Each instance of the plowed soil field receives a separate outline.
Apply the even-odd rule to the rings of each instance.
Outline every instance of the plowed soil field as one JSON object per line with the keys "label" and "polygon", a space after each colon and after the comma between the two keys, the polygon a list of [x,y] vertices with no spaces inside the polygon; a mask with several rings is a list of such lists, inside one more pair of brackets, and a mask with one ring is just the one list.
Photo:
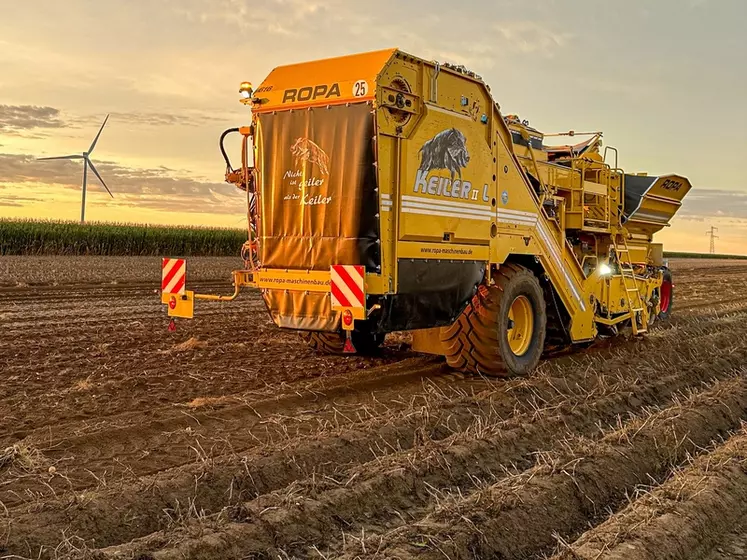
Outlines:
{"label": "plowed soil field", "polygon": [[[0,558],[126,559],[130,560],[290,558],[465,559],[730,559],[747,557],[747,262],[674,260],[675,316],[668,326],[659,325],[642,340],[617,339],[547,360],[527,379],[491,380],[455,374],[438,359],[410,352],[406,336],[391,335],[378,357],[323,357],[306,348],[298,336],[274,328],[257,293],[248,293],[232,304],[198,303],[194,322],[182,321],[172,334],[156,291],[160,272],[158,258],[58,258],[0,257]],[[190,260],[190,284],[199,289],[228,292],[232,259]]]}

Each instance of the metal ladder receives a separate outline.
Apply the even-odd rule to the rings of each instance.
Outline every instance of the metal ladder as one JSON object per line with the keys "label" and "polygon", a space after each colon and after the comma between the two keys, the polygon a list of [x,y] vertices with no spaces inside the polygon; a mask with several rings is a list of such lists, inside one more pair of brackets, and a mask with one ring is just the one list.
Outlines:
{"label": "metal ladder", "polygon": [[[624,235],[622,235],[623,247],[621,248],[616,239],[617,236],[613,236],[613,244],[620,269],[620,273],[626,293],[630,314],[632,330],[634,335],[642,334],[647,332],[647,322],[644,311],[645,305],[640,292],[637,286],[637,278],[635,274],[633,264],[630,258],[630,250]],[[641,325],[639,326],[637,318],[637,313],[640,313]],[[632,288],[627,280],[632,280]],[[623,255],[628,256],[623,260]]]}

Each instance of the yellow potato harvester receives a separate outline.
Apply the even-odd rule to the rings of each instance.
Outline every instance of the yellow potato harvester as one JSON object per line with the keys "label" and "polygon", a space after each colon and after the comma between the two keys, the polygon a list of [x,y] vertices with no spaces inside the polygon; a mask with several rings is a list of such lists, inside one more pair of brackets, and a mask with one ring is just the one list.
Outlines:
{"label": "yellow potato harvester", "polygon": [[[226,131],[221,140],[229,181],[248,193],[249,240],[242,249],[246,268],[235,272],[233,296],[181,295],[186,304],[169,306],[170,315],[192,316],[191,299],[234,299],[242,287],[258,288],[276,325],[301,332],[312,347],[329,352],[372,352],[390,331],[413,331],[413,350],[443,355],[454,369],[491,375],[526,374],[538,364],[543,352],[627,331],[640,336],[658,319],[668,318],[672,304],[672,278],[663,258],[662,245],[651,242],[655,233],[667,225],[692,186],[684,176],[631,175],[618,168],[616,150],[602,147],[601,132],[544,135],[516,116],[503,116],[482,78],[461,67],[426,61],[394,49],[275,68],[258,88],[242,83],[240,100],[252,109],[251,125]],[[223,149],[223,138],[233,132],[243,137],[242,164],[235,169]]]}

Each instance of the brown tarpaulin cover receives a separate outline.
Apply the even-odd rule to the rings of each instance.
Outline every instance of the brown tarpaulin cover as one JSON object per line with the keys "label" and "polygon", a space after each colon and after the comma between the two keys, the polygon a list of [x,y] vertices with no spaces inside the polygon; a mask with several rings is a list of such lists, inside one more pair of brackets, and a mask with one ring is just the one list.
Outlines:
{"label": "brown tarpaulin cover", "polygon": [[374,250],[378,234],[373,216],[376,212],[375,171],[373,156],[373,118],[370,105],[364,104],[316,108],[259,115],[258,138],[262,215],[261,240],[263,266],[269,268],[316,270],[328,270],[331,264],[364,264],[370,268],[378,263],[378,249]]}
{"label": "brown tarpaulin cover", "polygon": [[[258,114],[257,140],[258,156],[257,163],[261,192],[261,229],[260,242],[262,267],[274,269],[328,270],[332,264],[363,264],[368,271],[376,271],[380,263],[378,230],[373,118],[372,109],[368,102],[346,106],[336,106]],[[327,330],[335,328],[337,316],[331,312],[328,293],[319,301],[318,297],[296,297],[284,291],[270,290],[265,293],[265,300],[276,323],[282,327]]]}

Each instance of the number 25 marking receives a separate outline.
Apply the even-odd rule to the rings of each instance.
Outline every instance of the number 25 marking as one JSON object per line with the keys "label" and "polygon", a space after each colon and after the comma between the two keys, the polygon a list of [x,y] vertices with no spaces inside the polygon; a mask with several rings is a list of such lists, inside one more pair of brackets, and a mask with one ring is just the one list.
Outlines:
{"label": "number 25 marking", "polygon": [[353,93],[354,97],[363,97],[367,95],[368,91],[368,83],[364,80],[360,80],[355,82],[353,88]]}

